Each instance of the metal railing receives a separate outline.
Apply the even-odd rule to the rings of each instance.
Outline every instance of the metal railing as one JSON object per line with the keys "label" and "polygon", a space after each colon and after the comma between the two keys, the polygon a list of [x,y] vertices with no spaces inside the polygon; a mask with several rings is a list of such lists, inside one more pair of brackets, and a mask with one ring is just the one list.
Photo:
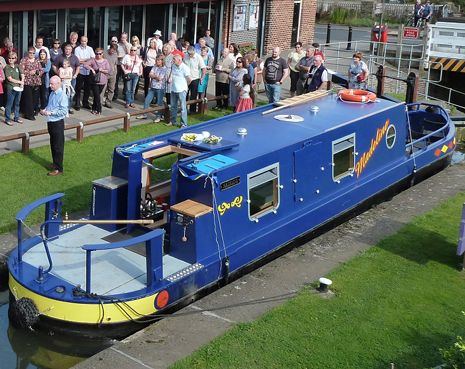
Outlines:
{"label": "metal railing", "polygon": [[[371,41],[352,41],[354,47],[348,50],[346,46],[346,42],[338,42],[329,44],[322,47],[326,55],[325,62],[325,66],[335,72],[343,75],[347,75],[349,66],[352,59],[352,54],[358,51],[367,53],[364,57],[370,71],[370,75],[368,81],[368,86],[375,89],[377,82],[375,74],[379,66],[383,65],[389,75],[399,79],[406,79],[409,74],[413,71],[417,72],[426,65],[427,69],[426,78],[420,78],[420,84],[426,86],[418,91],[418,95],[425,99],[443,101],[450,105],[461,109],[465,109],[465,107],[457,103],[457,101],[465,101],[465,93],[452,88],[446,87],[440,84],[443,78],[443,64],[439,62],[430,62],[424,65],[424,49],[423,45],[415,45],[386,43]],[[387,85],[388,91],[394,93],[405,93],[405,84],[399,80],[392,80]],[[447,96],[447,99],[441,99],[431,95],[431,89],[440,90],[442,96]],[[439,74],[437,79],[433,80],[431,76],[432,69],[438,70]],[[396,56],[389,56],[395,49]]]}

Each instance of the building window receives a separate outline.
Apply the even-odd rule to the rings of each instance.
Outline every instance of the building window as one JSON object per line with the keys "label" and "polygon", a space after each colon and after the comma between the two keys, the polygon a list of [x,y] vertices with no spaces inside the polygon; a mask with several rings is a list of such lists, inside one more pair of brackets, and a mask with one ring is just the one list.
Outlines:
{"label": "building window", "polygon": [[263,216],[271,212],[279,207],[279,163],[276,163],[247,175],[248,187],[249,209],[249,218],[253,220]]}
{"label": "building window", "polygon": [[69,36],[71,32],[77,32],[79,37],[78,42],[81,36],[85,35],[85,9],[67,9],[67,29],[66,40],[69,40]]}
{"label": "building window", "polygon": [[338,180],[352,173],[354,169],[355,155],[355,135],[350,135],[333,142],[333,180]]}
{"label": "building window", "polygon": [[[43,45],[49,47],[53,47],[53,41],[57,36],[56,29],[57,21],[56,10],[37,10],[37,36],[43,36]],[[35,45],[35,39],[34,42]]]}
{"label": "building window", "polygon": [[386,138],[386,142],[388,149],[390,149],[394,146],[396,138],[396,130],[394,125],[390,125],[387,130]]}

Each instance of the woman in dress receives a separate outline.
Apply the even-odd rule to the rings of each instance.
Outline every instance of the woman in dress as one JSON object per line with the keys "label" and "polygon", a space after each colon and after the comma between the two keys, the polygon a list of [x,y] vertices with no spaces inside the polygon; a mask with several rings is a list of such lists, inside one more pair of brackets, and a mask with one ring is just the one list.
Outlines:
{"label": "woman in dress", "polygon": [[295,68],[296,64],[306,55],[302,50],[302,42],[296,42],[295,47],[295,51],[292,51],[289,53],[287,62],[290,70],[290,82],[291,80],[290,89],[290,96],[294,98],[297,87],[297,83],[299,79],[299,72]]}
{"label": "woman in dress", "polygon": [[242,83],[236,83],[236,89],[239,95],[238,103],[235,110],[235,113],[244,111],[249,110],[253,108],[253,102],[251,97],[252,95],[252,77],[248,74],[244,74],[243,77]]}
{"label": "woman in dress", "polygon": [[236,61],[236,66],[229,75],[230,85],[229,87],[230,105],[235,108],[239,99],[239,95],[236,87],[236,83],[241,83],[244,74],[248,74],[241,56]]}
{"label": "woman in dress", "polygon": [[363,53],[359,52],[353,54],[353,60],[349,66],[348,77],[348,88],[353,89],[365,90],[367,86],[366,85],[367,79],[368,81],[369,71],[367,65],[363,60]]}
{"label": "woman in dress", "polygon": [[39,95],[39,87],[41,83],[41,77],[43,73],[41,63],[34,57],[35,53],[35,47],[29,47],[27,56],[23,57],[20,62],[20,66],[24,74],[24,88],[22,96],[24,114],[25,118],[32,121],[36,120],[34,109],[38,105]]}
{"label": "woman in dress", "polygon": [[168,83],[169,78],[171,73],[173,61],[173,56],[171,47],[167,42],[163,47],[162,51],[165,58],[164,63],[165,61],[166,71],[167,69],[166,81],[165,96],[167,104],[170,105],[171,103],[170,97],[171,89],[171,83]]}
{"label": "woman in dress", "polygon": [[23,123],[19,115],[19,111],[21,96],[22,92],[21,91],[24,85],[24,75],[22,70],[20,66],[16,64],[17,60],[17,54],[14,52],[10,52],[8,58],[8,64],[5,68],[6,87],[7,99],[5,110],[5,123],[10,126],[14,125],[11,121],[11,110],[14,105],[14,121],[18,123]]}
{"label": "woman in dress", "polygon": [[156,38],[150,39],[150,44],[146,51],[145,56],[143,71],[144,79],[144,96],[146,97],[149,91],[150,87],[150,79],[149,75],[152,69],[156,64],[156,59],[158,55],[157,45]]}
{"label": "woman in dress", "polygon": [[121,63],[124,75],[124,81],[126,89],[126,94],[125,98],[126,102],[125,109],[130,107],[135,108],[134,99],[136,86],[140,77],[143,73],[142,60],[137,54],[138,48],[132,45],[130,49],[130,54],[125,55]]}
{"label": "woman in dress", "polygon": [[92,108],[92,113],[95,115],[100,115],[102,110],[101,99],[101,94],[105,85],[107,81],[107,75],[110,71],[110,66],[108,60],[103,58],[103,54],[104,52],[103,48],[99,47],[95,49],[95,58],[88,60],[83,66],[84,68],[89,70],[96,75],[100,71],[100,78],[98,82],[92,82],[90,83],[94,98]]}
{"label": "woman in dress", "polygon": [[205,96],[208,85],[209,77],[212,72],[212,68],[213,60],[209,57],[208,56],[208,49],[207,47],[203,47],[202,49],[201,47],[201,56],[206,66],[206,72],[204,77],[198,87],[199,98],[204,98]]}
{"label": "woman in dress", "polygon": [[43,73],[41,76],[41,84],[39,88],[39,92],[40,104],[36,105],[35,111],[36,113],[43,109],[47,106],[48,102],[49,89],[49,73],[51,69],[51,62],[48,58],[48,56],[45,50],[41,49],[38,55],[38,60],[42,67]]}

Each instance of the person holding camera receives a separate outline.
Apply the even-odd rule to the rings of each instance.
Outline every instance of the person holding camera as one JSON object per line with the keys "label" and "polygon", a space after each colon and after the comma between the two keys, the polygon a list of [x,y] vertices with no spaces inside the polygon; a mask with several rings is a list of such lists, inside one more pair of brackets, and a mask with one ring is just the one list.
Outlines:
{"label": "person holding camera", "polygon": [[328,75],[326,67],[324,67],[323,62],[321,55],[315,55],[313,58],[313,66],[310,68],[307,81],[307,92],[311,92],[325,89],[327,85],[328,79]]}
{"label": "person holding camera", "polygon": [[41,78],[43,71],[41,64],[35,57],[35,48],[32,46],[28,48],[28,54],[20,60],[20,66],[24,74],[24,89],[21,97],[24,102],[24,114],[25,118],[32,121],[36,120],[35,115],[39,113],[34,111],[35,107],[38,106],[39,96],[39,87],[41,84]]}
{"label": "person holding camera", "polygon": [[368,81],[369,71],[367,65],[363,60],[363,53],[359,52],[353,54],[353,60],[349,66],[348,77],[348,88],[352,89],[365,90],[367,86],[366,85],[367,79]]}

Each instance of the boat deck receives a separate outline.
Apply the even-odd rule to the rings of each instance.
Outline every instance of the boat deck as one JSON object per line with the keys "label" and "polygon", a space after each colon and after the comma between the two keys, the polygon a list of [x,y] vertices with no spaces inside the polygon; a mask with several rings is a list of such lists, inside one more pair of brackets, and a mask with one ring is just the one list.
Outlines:
{"label": "boat deck", "polygon": [[[101,295],[116,295],[139,290],[146,287],[146,258],[135,250],[121,248],[110,250],[92,252],[92,292]],[[85,271],[86,253],[81,247],[86,244],[110,243],[106,239],[118,232],[110,232],[93,225],[84,225],[66,233],[48,243],[53,263],[53,267],[50,273],[73,285],[85,286]],[[45,270],[49,265],[43,244],[39,243],[24,254],[23,260],[29,264],[36,267],[43,266]],[[191,265],[169,255],[163,255],[163,279]]]}

